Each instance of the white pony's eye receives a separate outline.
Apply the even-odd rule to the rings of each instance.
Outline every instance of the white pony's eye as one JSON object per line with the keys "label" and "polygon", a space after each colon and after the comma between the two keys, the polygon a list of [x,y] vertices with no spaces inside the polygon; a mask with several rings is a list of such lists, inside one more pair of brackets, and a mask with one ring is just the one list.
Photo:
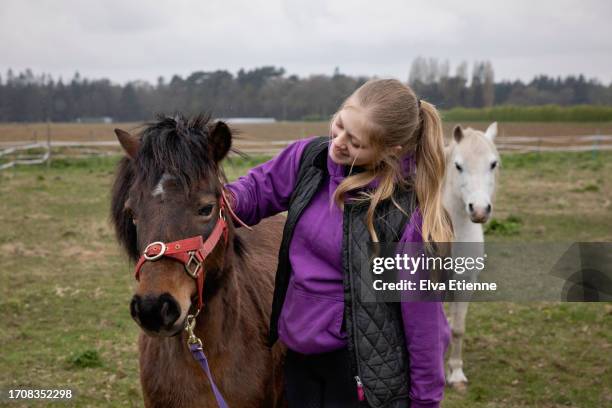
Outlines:
{"label": "white pony's eye", "polygon": [[462,166],[457,163],[455,163],[455,165],[456,169],[460,172],[464,171],[463,170]]}
{"label": "white pony's eye", "polygon": [[491,170],[493,170],[497,167],[498,163],[497,161],[493,161],[490,166]]}

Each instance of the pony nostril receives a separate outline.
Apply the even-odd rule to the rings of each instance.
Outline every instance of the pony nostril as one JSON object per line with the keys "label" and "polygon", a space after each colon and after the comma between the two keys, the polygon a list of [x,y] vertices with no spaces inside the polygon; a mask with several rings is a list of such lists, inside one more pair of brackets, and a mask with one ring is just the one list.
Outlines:
{"label": "pony nostril", "polygon": [[136,295],[134,295],[130,303],[130,312],[131,316],[135,319],[139,317],[138,316],[140,312],[140,304],[141,300],[140,296]]}
{"label": "pony nostril", "polygon": [[177,321],[180,316],[180,307],[173,297],[169,295],[165,294],[160,297],[161,304],[160,311],[160,315],[162,322],[165,327],[172,327],[175,322]]}
{"label": "pony nostril", "polygon": [[491,204],[488,204],[486,209],[487,213],[490,213],[492,208]]}
{"label": "pony nostril", "polygon": [[470,212],[473,212],[474,211],[474,207],[472,203],[469,203],[468,206]]}
{"label": "pony nostril", "polygon": [[143,297],[135,295],[130,304],[130,311],[134,320],[142,327],[151,332],[159,332],[162,330],[171,329],[181,315],[180,307],[177,301],[170,294],[166,293],[159,296],[147,296]]}

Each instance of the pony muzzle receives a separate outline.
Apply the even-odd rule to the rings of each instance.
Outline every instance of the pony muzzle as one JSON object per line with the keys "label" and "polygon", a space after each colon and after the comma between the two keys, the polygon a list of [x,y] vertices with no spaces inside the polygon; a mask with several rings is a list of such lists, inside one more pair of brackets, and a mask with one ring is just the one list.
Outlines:
{"label": "pony muzzle", "polygon": [[164,293],[158,296],[152,295],[141,296],[137,294],[134,295],[130,303],[130,312],[132,317],[145,332],[154,336],[168,336],[173,335],[182,329],[182,325],[178,324],[181,316],[181,306],[170,293]]}
{"label": "pony muzzle", "polygon": [[468,211],[471,221],[475,223],[484,223],[488,220],[490,216],[492,211],[492,207],[490,203],[483,205],[475,205],[472,203],[468,203]]}

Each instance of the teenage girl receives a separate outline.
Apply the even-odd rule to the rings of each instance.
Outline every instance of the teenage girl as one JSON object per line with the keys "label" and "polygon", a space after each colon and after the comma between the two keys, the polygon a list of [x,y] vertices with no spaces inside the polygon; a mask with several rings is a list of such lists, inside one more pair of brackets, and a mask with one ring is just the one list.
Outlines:
{"label": "teenage girl", "polygon": [[288,349],[285,367],[285,391],[290,407],[438,407],[443,396],[445,382],[443,360],[449,337],[449,331],[442,304],[437,302],[366,303],[356,294],[362,257],[367,256],[367,242],[451,242],[453,229],[441,203],[441,190],[445,167],[441,121],[434,106],[418,99],[409,87],[396,80],[370,80],[347,98],[330,122],[330,137],[300,140],[290,145],[275,158],[250,170],[247,175],[227,185],[235,213],[250,226],[256,224],[263,218],[288,211],[280,252],[270,327],[270,343],[280,340]]}

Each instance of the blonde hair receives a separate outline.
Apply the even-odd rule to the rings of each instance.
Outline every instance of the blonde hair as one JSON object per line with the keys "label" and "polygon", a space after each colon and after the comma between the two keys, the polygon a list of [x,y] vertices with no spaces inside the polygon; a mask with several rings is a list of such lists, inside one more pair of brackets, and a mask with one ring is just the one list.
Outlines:
{"label": "blonde hair", "polygon": [[[360,109],[367,115],[366,136],[375,153],[374,163],[368,166],[365,171],[345,178],[335,191],[333,201],[343,208],[345,196],[351,191],[363,188],[376,179],[379,185],[372,191],[361,191],[354,201],[369,201],[366,223],[373,241],[378,243],[378,237],[374,228],[375,209],[382,200],[391,199],[396,207],[405,212],[393,198],[393,193],[399,184],[408,183],[412,184],[416,194],[423,221],[421,231],[423,242],[450,242],[452,238],[452,228],[450,218],[442,206],[442,186],[445,170],[445,162],[443,136],[441,120],[434,106],[424,101],[419,101],[413,91],[406,85],[395,79],[379,79],[368,81],[354,92],[342,105],[340,109]],[[411,180],[405,180],[401,173],[400,158],[410,152],[414,153],[416,164],[416,173]],[[402,146],[399,150],[395,146]]]}

